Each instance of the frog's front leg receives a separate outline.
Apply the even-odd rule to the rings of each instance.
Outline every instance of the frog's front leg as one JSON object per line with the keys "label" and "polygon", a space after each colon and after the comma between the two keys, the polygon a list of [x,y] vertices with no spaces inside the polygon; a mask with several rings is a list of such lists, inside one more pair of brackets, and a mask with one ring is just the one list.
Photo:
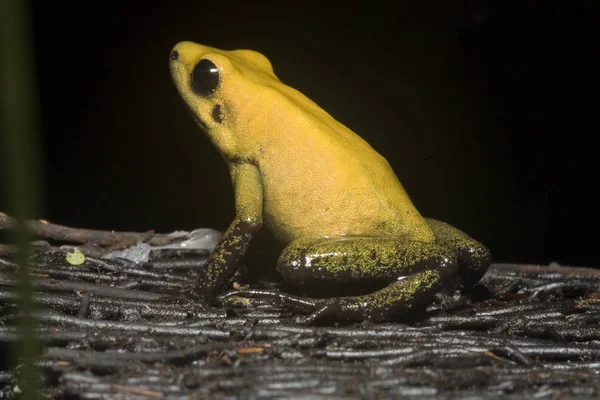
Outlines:
{"label": "frog's front leg", "polygon": [[192,296],[208,299],[212,298],[228,284],[239,267],[249,245],[256,232],[262,227],[262,216],[263,190],[261,177],[257,166],[250,163],[233,163],[230,168],[235,194],[236,216],[224,235],[211,254],[205,267],[200,272],[195,285],[191,291]]}

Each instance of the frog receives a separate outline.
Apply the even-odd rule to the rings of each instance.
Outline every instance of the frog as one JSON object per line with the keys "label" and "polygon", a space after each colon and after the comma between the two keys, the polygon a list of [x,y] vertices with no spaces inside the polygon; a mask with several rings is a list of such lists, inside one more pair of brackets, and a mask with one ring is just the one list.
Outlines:
{"label": "frog", "polygon": [[[442,221],[423,217],[416,208],[388,161],[362,138],[299,91],[283,83],[276,75],[268,58],[255,50],[224,50],[188,41],[178,42],[171,50],[169,63],[171,75],[176,88],[196,123],[220,153],[228,167],[234,191],[235,217],[210,255],[188,296],[226,306],[251,306],[261,299],[272,298],[299,311],[298,322],[310,324],[324,319],[379,322],[394,319],[431,304],[438,293],[449,287],[469,288],[478,283],[491,264],[491,253],[485,246],[458,229]],[[298,295],[271,288],[228,287],[242,266],[249,246],[264,224],[284,246],[274,268],[283,280],[298,289]]]}

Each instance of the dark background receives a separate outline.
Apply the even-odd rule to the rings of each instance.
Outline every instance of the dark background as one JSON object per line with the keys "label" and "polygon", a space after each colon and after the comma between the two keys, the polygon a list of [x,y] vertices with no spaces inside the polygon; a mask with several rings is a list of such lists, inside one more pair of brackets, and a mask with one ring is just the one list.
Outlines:
{"label": "dark background", "polygon": [[545,263],[597,266],[596,200],[597,174],[596,150],[592,140],[598,130],[595,119],[597,95],[591,84],[597,73],[597,12],[583,2],[533,1],[350,1],[339,2],[149,1],[140,2],[99,2],[65,6],[46,1],[33,1],[33,10],[43,145],[43,207],[39,216],[62,224],[100,229],[168,231],[201,227],[226,228],[234,214],[232,191],[225,163],[190,117],[171,82],[168,67],[169,49],[180,40],[189,40],[224,49],[249,48],[267,55],[281,81],[298,89],[360,135],[388,159],[422,214],[445,220],[486,244],[498,262]]}

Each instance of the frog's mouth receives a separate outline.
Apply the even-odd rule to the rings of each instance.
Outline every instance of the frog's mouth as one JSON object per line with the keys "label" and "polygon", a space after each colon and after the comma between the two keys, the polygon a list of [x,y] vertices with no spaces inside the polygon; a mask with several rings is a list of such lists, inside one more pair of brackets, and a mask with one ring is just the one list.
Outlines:
{"label": "frog's mouth", "polygon": [[191,108],[186,102],[186,107],[192,116],[192,117],[199,127],[206,133],[208,132],[208,128],[207,126],[197,115]]}

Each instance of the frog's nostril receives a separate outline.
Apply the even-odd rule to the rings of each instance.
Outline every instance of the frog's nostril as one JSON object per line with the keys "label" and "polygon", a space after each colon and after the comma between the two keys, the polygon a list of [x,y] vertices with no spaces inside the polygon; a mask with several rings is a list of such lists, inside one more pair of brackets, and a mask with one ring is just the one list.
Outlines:
{"label": "frog's nostril", "polygon": [[179,54],[177,50],[173,50],[175,51],[172,51],[171,55],[171,59],[173,60],[177,60],[179,56]]}

